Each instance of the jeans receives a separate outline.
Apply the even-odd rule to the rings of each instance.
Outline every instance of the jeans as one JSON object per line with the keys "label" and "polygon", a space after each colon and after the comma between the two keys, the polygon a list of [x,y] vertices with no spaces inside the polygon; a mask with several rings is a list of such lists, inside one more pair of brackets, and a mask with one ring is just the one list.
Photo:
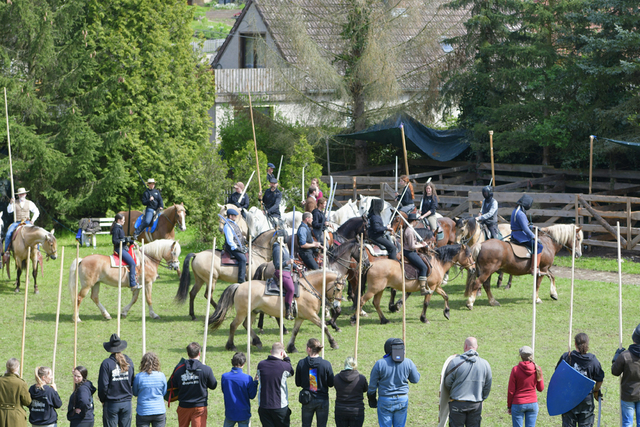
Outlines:
{"label": "jeans", "polygon": [[106,401],[103,407],[103,427],[130,427],[132,419],[132,405],[130,400],[127,401],[115,402]]}
{"label": "jeans", "polygon": [[258,411],[260,420],[262,427],[290,427],[290,419],[291,411],[288,406],[284,408],[274,409],[266,409],[259,407]]}
{"label": "jeans", "polygon": [[449,427],[479,427],[481,423],[482,402],[470,402],[454,401],[449,403],[450,412],[449,413]]}
{"label": "jeans", "polygon": [[244,421],[232,421],[227,418],[225,418],[223,425],[223,427],[233,427],[237,424],[238,427],[249,427],[250,418]]}
{"label": "jeans", "polygon": [[318,270],[319,268],[313,256],[313,254],[311,250],[307,251],[303,250],[299,250],[298,254],[302,260],[309,270]]}
{"label": "jeans", "polygon": [[381,248],[385,248],[389,255],[389,259],[397,260],[397,253],[398,251],[395,245],[385,236],[381,234],[381,236],[372,237],[372,236],[369,237],[371,241],[378,245]]}
{"label": "jeans", "polygon": [[136,427],[165,427],[166,423],[166,414],[161,414],[144,416],[136,414]]}
{"label": "jeans", "polygon": [[301,418],[303,427],[311,427],[313,418],[315,412],[317,419],[317,427],[326,427],[328,419],[329,413],[329,400],[322,399],[311,397],[311,402],[302,406],[302,413]]}
{"label": "jeans", "polygon": [[146,228],[151,225],[152,225],[153,217],[155,212],[154,210],[150,208],[146,208],[146,209],[139,227],[135,229],[135,233],[136,235],[141,234],[144,230]]}
{"label": "jeans", "polygon": [[513,427],[534,427],[536,424],[537,417],[539,409],[537,401],[533,403],[523,404],[513,404],[511,408],[512,418],[512,423]]}
{"label": "jeans", "polygon": [[634,412],[636,417],[636,427],[640,427],[640,402],[627,402],[621,400],[621,409],[622,423],[622,427],[633,427]]}
{"label": "jeans", "polygon": [[418,269],[418,277],[427,277],[428,273],[428,269],[426,265],[417,252],[404,250],[403,252],[405,257],[410,263],[412,265]]}
{"label": "jeans", "polygon": [[362,427],[364,423],[365,415],[364,411],[354,411],[346,412],[340,411],[336,409],[335,414],[335,421],[336,427]]}
{"label": "jeans", "polygon": [[378,399],[377,409],[378,421],[380,427],[404,427],[407,419],[408,401],[408,395],[402,395],[398,396],[380,396]]}
{"label": "jeans", "polygon": [[594,408],[595,410],[593,395],[590,393],[584,400],[569,412],[562,414],[562,427],[592,427],[595,421]]}
{"label": "jeans", "polygon": [[228,251],[231,256],[238,261],[238,283],[244,283],[246,280],[246,256],[243,252],[235,250],[235,251],[228,248]]}
{"label": "jeans", "polygon": [[[132,256],[123,248],[122,253],[122,261],[129,266],[129,286],[131,287],[136,286],[136,264]],[[118,253],[120,249],[116,249],[115,252]]]}

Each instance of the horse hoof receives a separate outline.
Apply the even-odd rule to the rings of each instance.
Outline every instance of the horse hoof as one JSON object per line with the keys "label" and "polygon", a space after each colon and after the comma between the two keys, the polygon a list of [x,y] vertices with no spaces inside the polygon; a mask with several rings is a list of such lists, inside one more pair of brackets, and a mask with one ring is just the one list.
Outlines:
{"label": "horse hoof", "polygon": [[287,349],[287,353],[297,353],[298,351],[295,346],[288,346]]}
{"label": "horse hoof", "polygon": [[194,321],[198,320],[197,319],[197,317],[195,316],[191,316],[191,320]]}
{"label": "horse hoof", "polygon": [[421,322],[426,324],[428,321],[426,317],[427,316],[422,316],[421,314],[420,319]]}
{"label": "horse hoof", "polygon": [[539,298],[536,299],[536,304],[541,304],[542,302],[543,301]]}
{"label": "horse hoof", "polygon": [[380,320],[380,324],[388,324],[389,322],[389,320],[385,318],[384,318]]}
{"label": "horse hoof", "polygon": [[258,332],[259,334],[263,334],[264,332],[264,331],[261,327]]}
{"label": "horse hoof", "polygon": [[127,314],[125,313],[121,313],[121,317],[124,318],[128,317],[127,316]]}
{"label": "horse hoof", "polygon": [[360,316],[363,317],[368,317],[368,313],[367,313],[363,310],[361,310]]}
{"label": "horse hoof", "polygon": [[443,313],[445,318],[448,320],[450,320],[450,311],[449,309],[445,309]]}
{"label": "horse hoof", "polygon": [[225,346],[226,350],[231,351],[237,352],[237,347],[233,344],[226,343],[228,344]]}
{"label": "horse hoof", "polygon": [[21,292],[20,291],[20,289],[19,288],[15,288],[14,292],[17,293]]}
{"label": "horse hoof", "polygon": [[104,316],[104,319],[107,320],[112,320],[112,317],[108,314]]}
{"label": "horse hoof", "polygon": [[394,305],[390,304],[389,303],[388,309],[389,307],[389,312],[394,313],[398,310],[397,305],[393,304]]}
{"label": "horse hoof", "polygon": [[500,303],[496,300],[492,300],[494,301],[490,301],[490,305],[495,307],[496,306],[500,306]]}
{"label": "horse hoof", "polygon": [[34,292],[34,294],[38,295],[40,293],[39,290],[36,289]]}
{"label": "horse hoof", "polygon": [[558,295],[556,294],[550,294],[550,295],[552,299],[557,301],[558,299]]}
{"label": "horse hoof", "polygon": [[336,334],[337,333],[341,332],[341,328],[337,327],[335,329]]}
{"label": "horse hoof", "polygon": [[466,304],[466,306],[469,310],[473,310],[473,304]]}
{"label": "horse hoof", "polygon": [[333,343],[332,345],[331,343],[331,348],[334,349],[339,349],[339,347],[337,343]]}
{"label": "horse hoof", "polygon": [[160,319],[160,316],[156,314],[155,314],[151,316],[153,319],[158,320]]}

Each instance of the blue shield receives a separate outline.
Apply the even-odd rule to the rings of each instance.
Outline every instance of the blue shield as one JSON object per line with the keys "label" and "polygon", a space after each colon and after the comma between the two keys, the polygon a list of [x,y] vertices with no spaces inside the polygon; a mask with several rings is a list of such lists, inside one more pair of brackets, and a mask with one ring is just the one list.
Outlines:
{"label": "blue shield", "polygon": [[548,385],[547,404],[548,412],[550,416],[554,416],[566,413],[577,406],[581,402],[582,402],[593,389],[595,382],[574,369],[563,360],[558,366],[553,375]]}

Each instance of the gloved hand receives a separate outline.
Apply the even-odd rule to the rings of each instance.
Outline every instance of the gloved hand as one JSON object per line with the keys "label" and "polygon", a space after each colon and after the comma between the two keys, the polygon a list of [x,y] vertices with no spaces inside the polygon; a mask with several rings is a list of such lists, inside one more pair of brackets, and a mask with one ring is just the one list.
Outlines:
{"label": "gloved hand", "polygon": [[615,363],[616,360],[619,355],[624,351],[625,351],[625,348],[620,348],[618,349],[617,349],[613,357],[612,362],[613,363]]}
{"label": "gloved hand", "polygon": [[375,391],[374,393],[369,394],[369,392],[367,395],[370,409],[371,408],[377,408],[377,399]]}
{"label": "gloved hand", "polygon": [[602,392],[602,390],[599,390],[595,391],[594,389],[593,393],[594,399],[597,400],[601,399],[604,400]]}

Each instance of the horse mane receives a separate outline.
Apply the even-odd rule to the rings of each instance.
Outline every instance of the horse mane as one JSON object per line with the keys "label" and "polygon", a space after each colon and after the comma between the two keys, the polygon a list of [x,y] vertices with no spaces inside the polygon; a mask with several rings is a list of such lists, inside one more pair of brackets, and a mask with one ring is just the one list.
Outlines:
{"label": "horse mane", "polygon": [[[316,276],[317,275],[322,275],[324,270],[320,269],[318,270],[308,270],[304,273],[308,278],[312,278]],[[329,273],[339,276],[338,272],[328,267],[326,271],[329,275]]]}
{"label": "horse mane", "polygon": [[355,217],[349,219],[336,230],[336,233],[341,235],[344,236],[348,234],[348,231],[351,231],[352,228],[356,228],[357,227],[353,224],[356,224],[357,220],[362,222],[357,225],[361,226],[364,221],[362,217]]}
{"label": "horse mane", "polygon": [[[574,225],[570,224],[556,224],[551,226],[540,229],[547,234],[555,243],[562,245],[572,245],[574,237]],[[580,235],[582,235],[582,231],[580,229]],[[581,242],[582,238],[579,239]]]}
{"label": "horse mane", "polygon": [[149,256],[159,259],[162,259],[165,252],[175,241],[170,239],[159,239],[144,245],[144,253]]}
{"label": "horse mane", "polygon": [[451,245],[447,245],[435,249],[436,258],[443,263],[451,262],[460,252],[461,248],[461,244],[455,244]]}
{"label": "horse mane", "polygon": [[343,243],[339,246],[335,245],[333,250],[327,252],[329,258],[332,262],[340,258],[346,253],[350,253],[350,252],[354,245],[358,244],[357,239],[352,239]]}
{"label": "horse mane", "polygon": [[[264,235],[268,234],[269,233],[273,234],[275,230],[276,229],[270,229],[261,233],[252,240],[252,243],[257,241],[259,239]],[[271,237],[272,236],[268,237],[271,238]]]}

